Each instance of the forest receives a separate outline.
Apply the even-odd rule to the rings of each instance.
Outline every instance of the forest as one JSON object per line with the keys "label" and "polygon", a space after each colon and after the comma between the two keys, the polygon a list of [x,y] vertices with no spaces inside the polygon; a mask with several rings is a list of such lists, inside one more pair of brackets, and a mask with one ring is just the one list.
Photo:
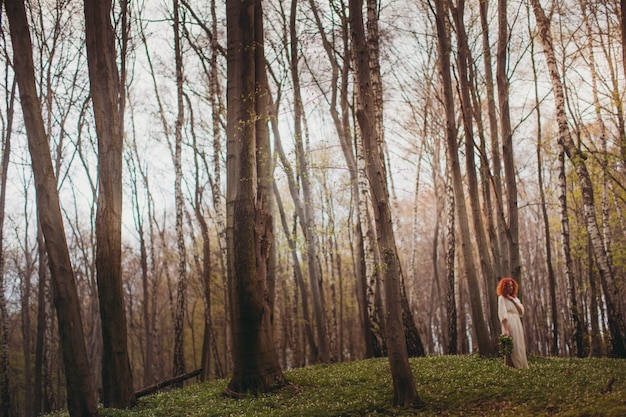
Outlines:
{"label": "forest", "polygon": [[198,375],[201,380],[230,379],[224,394],[234,397],[270,391],[287,383],[282,371],[312,365],[388,356],[396,404],[420,403],[407,358],[434,355],[498,356],[497,282],[504,276],[519,281],[527,354],[537,356],[626,358],[626,116],[622,99],[626,97],[626,2],[615,0],[227,0],[223,2],[187,0],[5,0],[1,2],[0,307],[0,416],[33,416],[66,408],[72,416],[98,415],[98,407],[131,408],[141,390],[174,377]]}

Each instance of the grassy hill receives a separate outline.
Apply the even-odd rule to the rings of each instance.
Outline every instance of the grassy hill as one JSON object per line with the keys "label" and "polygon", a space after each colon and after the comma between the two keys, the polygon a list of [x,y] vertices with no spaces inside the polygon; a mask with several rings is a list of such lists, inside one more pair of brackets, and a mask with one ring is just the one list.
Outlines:
{"label": "grassy hill", "polygon": [[240,400],[224,398],[221,394],[228,381],[222,380],[201,384],[192,384],[184,388],[141,398],[138,407],[130,411],[102,410],[102,416],[115,417],[147,416],[160,417],[258,416],[263,417],[378,416],[554,416],[626,416],[626,360],[612,359],[574,359],[531,357],[529,361],[530,369],[518,370],[504,367],[501,359],[484,359],[474,356],[434,356],[411,359],[419,395],[425,404],[421,409],[395,408],[390,405],[392,386],[387,358],[328,365],[320,365],[287,371],[286,375],[294,386],[281,392]]}

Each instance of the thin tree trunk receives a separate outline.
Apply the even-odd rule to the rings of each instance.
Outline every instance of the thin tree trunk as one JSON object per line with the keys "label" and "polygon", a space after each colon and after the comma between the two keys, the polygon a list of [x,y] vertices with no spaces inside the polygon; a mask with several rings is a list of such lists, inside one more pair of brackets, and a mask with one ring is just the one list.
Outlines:
{"label": "thin tree trunk", "polygon": [[444,92],[444,104],[446,115],[446,139],[449,169],[451,173],[456,211],[461,237],[461,245],[463,260],[469,288],[471,313],[480,355],[491,355],[494,349],[484,318],[480,290],[471,242],[468,214],[464,204],[465,200],[458,151],[457,136],[451,78],[449,37],[447,28],[445,27],[446,15],[443,2],[435,1],[436,9],[435,16],[439,46],[441,73]]}
{"label": "thin tree trunk", "polygon": [[556,296],[556,278],[552,258],[552,240],[550,230],[545,194],[543,178],[543,159],[541,154],[543,146],[542,124],[539,93],[538,88],[538,81],[534,50],[534,41],[531,36],[531,55],[530,53],[534,81],[535,109],[537,120],[537,146],[536,150],[537,158],[537,166],[538,184],[541,204],[540,205],[545,237],[546,255],[546,264],[548,272],[548,282],[550,298],[552,333],[552,342],[550,350],[551,355],[555,356],[558,355],[559,337],[558,314]]}
{"label": "thin tree trunk", "polygon": [[356,286],[360,320],[363,331],[365,358],[375,357],[375,349],[373,328],[368,311],[368,282],[367,275],[365,241],[360,213],[362,196],[359,190],[358,168],[350,134],[351,129],[349,120],[350,110],[348,99],[348,90],[351,56],[349,38],[348,19],[341,19],[341,33],[343,66],[335,58],[335,45],[330,43],[327,36],[320,18],[318,9],[314,0],[310,0],[310,5],[319,31],[322,37],[322,42],[328,58],[332,65],[332,73],[330,111],[334,124],[348,168],[352,193],[352,208],[354,213],[355,245],[356,250],[355,261]]}
{"label": "thin tree trunk", "polygon": [[174,327],[173,376],[185,375],[184,334],[184,329],[187,289],[186,254],[185,240],[183,226],[184,197],[182,191],[182,129],[184,121],[183,86],[183,73],[182,50],[180,37],[179,4],[177,0],[173,0],[173,16],[174,42],[176,69],[177,115],[175,126],[175,149],[174,156],[175,180],[176,234],[178,255],[178,268]]}
{"label": "thin tree trunk", "polygon": [[583,344],[583,328],[581,312],[578,306],[578,300],[577,296],[578,292],[574,275],[570,244],[570,236],[569,219],[567,203],[567,192],[565,162],[565,155],[561,145],[559,145],[560,150],[558,158],[559,160],[559,172],[558,176],[559,184],[559,209],[561,224],[561,249],[564,262],[564,272],[567,279],[573,325],[573,340],[576,347],[576,352],[578,357],[583,357],[585,350]]}
{"label": "thin tree trunk", "polygon": [[97,242],[96,257],[97,279],[103,343],[102,369],[103,401],[105,407],[122,408],[132,407],[135,403],[132,373],[128,356],[126,318],[122,285],[121,246],[123,134],[122,117],[123,108],[122,99],[124,95],[116,65],[115,36],[110,18],[112,4],[110,0],[96,2],[86,0],[84,4],[87,49],[91,89],[91,95],[98,139],[98,207],[96,221],[96,236]]}
{"label": "thin tree trunk", "polygon": [[45,239],[53,285],[53,291],[59,326],[60,338],[66,377],[67,401],[68,411],[72,417],[98,416],[98,412],[95,391],[92,382],[85,344],[79,301],[68,248],[63,227],[63,221],[49,147],[36,89],[32,53],[32,44],[30,38],[24,0],[5,0],[4,4],[9,23],[11,37],[14,53],[15,72],[19,89],[37,193],[37,203],[42,231]]}
{"label": "thin tree trunk", "polygon": [[502,144],[502,156],[506,186],[508,223],[507,234],[510,275],[523,287],[521,276],[521,266],[519,244],[519,227],[517,197],[517,181],[515,175],[515,166],[509,103],[509,82],[507,73],[509,37],[507,14],[507,0],[498,0],[498,42],[496,68],[496,81],[498,93],[498,99],[500,114],[500,124]]}
{"label": "thin tree trunk", "polygon": [[418,395],[408,359],[405,333],[403,328],[401,298],[402,275],[394,236],[383,156],[381,152],[382,140],[376,129],[376,103],[370,92],[372,85],[371,71],[363,21],[362,0],[349,0],[349,6],[352,38],[355,52],[355,63],[359,94],[358,101],[357,119],[363,136],[363,146],[366,153],[366,169],[373,198],[376,227],[383,270],[385,290],[386,324],[386,342],[394,388],[393,405],[422,404]]}
{"label": "thin tree trunk", "polygon": [[[9,358],[9,336],[8,323],[9,315],[7,310],[5,272],[4,229],[6,202],[7,177],[11,151],[11,143],[14,109],[16,82],[14,78],[11,90],[7,90],[7,101],[8,105],[6,118],[6,133],[2,139],[2,154],[0,164],[0,279],[0,345],[1,357],[0,366],[3,376],[1,397],[2,405],[0,411],[4,417],[8,417],[11,413],[11,388]],[[25,365],[25,376],[27,387],[30,383],[30,338],[23,332],[24,339]],[[22,318],[29,318],[28,309],[29,296],[22,303]],[[23,323],[23,330],[29,330],[29,323]],[[30,275],[26,277],[30,283]],[[23,314],[25,308],[27,313]]]}
{"label": "thin tree trunk", "polygon": [[313,212],[313,200],[311,188],[311,177],[308,160],[305,153],[302,125],[303,113],[299,76],[298,39],[296,29],[297,7],[297,0],[291,0],[291,7],[289,31],[290,35],[290,67],[294,93],[294,138],[297,162],[296,169],[301,185],[303,201],[299,200],[303,207],[299,211],[299,215],[306,242],[306,252],[310,286],[318,345],[318,361],[327,364],[330,360],[329,342],[328,340],[325,305],[322,282],[322,276],[317,257],[319,246]]}
{"label": "thin tree trunk", "polygon": [[579,180],[582,194],[585,220],[599,272],[602,287],[607,308],[608,322],[611,336],[612,354],[618,357],[626,357],[626,331],[618,297],[619,292],[615,283],[612,269],[609,263],[603,241],[598,227],[594,202],[594,191],[585,162],[586,156],[577,148],[572,139],[567,120],[562,83],[556,61],[550,30],[550,23],[543,10],[538,0],[531,0],[538,25],[554,93],[557,118],[559,129],[559,140],[573,165]]}
{"label": "thin tree trunk", "polygon": [[447,246],[446,255],[446,284],[447,282],[446,295],[447,327],[448,341],[446,352],[448,354],[453,355],[458,353],[457,309],[456,306],[455,285],[455,267],[456,247],[455,224],[455,210],[454,193],[451,180],[448,175],[446,183],[447,211],[446,230],[446,242]]}
{"label": "thin tree trunk", "polygon": [[[489,0],[480,0],[479,6],[482,35],[482,44],[488,119],[489,123],[489,132],[491,140],[491,169],[490,182],[493,186],[493,190],[496,196],[496,202],[492,203],[488,185],[485,189],[485,196],[486,216],[489,228],[496,272],[494,279],[503,275],[503,271],[508,269],[508,250],[504,250],[503,243],[506,239],[505,234],[506,226],[499,215],[494,216],[493,204],[497,204],[502,201],[502,195],[500,145],[498,129],[493,72],[491,47],[489,35],[489,21],[488,16]],[[503,252],[507,256],[502,256]]]}
{"label": "thin tree trunk", "polygon": [[[457,65],[459,73],[459,79],[464,131],[466,174],[469,198],[472,215],[473,226],[477,247],[478,259],[485,282],[495,284],[495,273],[489,245],[487,239],[483,222],[475,160],[475,150],[472,103],[470,97],[470,82],[468,69],[471,64],[470,52],[464,22],[465,0],[459,0],[454,15],[459,46],[458,50]],[[494,289],[496,285],[487,285],[487,291],[486,295],[489,312],[495,312],[497,301]],[[499,326],[491,329],[491,334],[494,341],[500,331]],[[496,355],[495,349],[480,352],[484,355]],[[487,321],[494,324],[492,319]]]}

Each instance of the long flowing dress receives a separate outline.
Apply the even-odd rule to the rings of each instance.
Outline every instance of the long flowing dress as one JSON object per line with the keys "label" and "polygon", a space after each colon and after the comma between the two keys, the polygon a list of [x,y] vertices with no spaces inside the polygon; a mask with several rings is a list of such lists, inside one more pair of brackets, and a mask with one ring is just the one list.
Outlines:
{"label": "long flowing dress", "polygon": [[[523,328],[520,318],[524,313],[524,307],[516,296],[513,300],[500,296],[498,298],[498,314],[500,322],[506,319],[509,331],[513,341],[513,350],[510,356],[514,367],[517,368],[528,368],[528,364],[527,359]],[[516,307],[516,303],[519,308],[520,312]],[[502,331],[504,331],[504,327],[502,325]]]}

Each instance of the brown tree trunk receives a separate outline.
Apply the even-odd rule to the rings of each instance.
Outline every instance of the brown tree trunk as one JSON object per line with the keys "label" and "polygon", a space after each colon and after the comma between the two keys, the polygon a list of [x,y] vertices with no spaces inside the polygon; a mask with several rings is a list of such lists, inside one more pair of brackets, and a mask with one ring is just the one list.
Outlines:
{"label": "brown tree trunk", "polygon": [[371,93],[372,83],[368,49],[363,23],[362,0],[349,0],[349,6],[352,38],[355,52],[354,59],[358,84],[358,103],[357,118],[363,137],[363,145],[366,156],[366,170],[374,203],[373,205],[376,222],[376,230],[381,258],[385,289],[386,327],[386,342],[394,388],[393,405],[421,404],[409,363],[402,317],[401,295],[402,275],[394,236],[383,156],[381,152],[382,140],[376,129],[376,103]]}
{"label": "brown tree trunk", "polygon": [[[268,208],[269,143],[266,131],[259,125],[268,121],[261,115],[267,115],[267,101],[262,101],[262,96],[267,94],[267,84],[263,43],[263,21],[261,3],[248,0],[241,1],[227,0],[228,71],[227,154],[227,232],[229,291],[232,335],[233,339],[232,356],[234,368],[232,377],[225,391],[227,395],[238,397],[250,392],[254,394],[280,388],[287,383],[280,366],[274,340],[269,289],[274,278],[268,274],[275,272],[268,268],[269,251],[273,241],[273,220]],[[267,159],[259,160],[260,156]]]}
{"label": "brown tree trunk", "polygon": [[559,129],[559,141],[575,169],[579,180],[582,194],[585,220],[595,259],[600,275],[600,279],[606,304],[612,347],[612,354],[618,357],[626,357],[626,331],[618,297],[618,291],[597,222],[593,188],[585,162],[586,157],[576,146],[572,139],[566,115],[563,87],[556,61],[550,28],[550,23],[543,10],[538,0],[531,0],[538,26],[548,69],[552,83]]}
{"label": "brown tree trunk", "polygon": [[[496,272],[496,276],[488,282],[493,283],[502,275],[504,270],[508,270],[508,250],[504,250],[502,246],[505,239],[505,232],[506,226],[499,215],[493,215],[502,209],[498,207],[495,211],[493,204],[500,205],[502,201],[502,195],[500,145],[498,129],[493,72],[491,46],[489,35],[489,0],[480,0],[479,8],[482,33],[482,44],[488,119],[491,148],[491,172],[489,176],[490,183],[493,187],[493,191],[496,197],[496,201],[492,203],[488,184],[485,188],[485,196],[486,216],[489,228]],[[484,154],[485,160],[488,155]]]}
{"label": "brown tree trunk", "polygon": [[542,124],[536,65],[534,54],[534,41],[531,37],[531,60],[534,82],[535,104],[535,109],[537,120],[537,149],[536,147],[538,186],[540,195],[541,209],[545,239],[546,263],[548,274],[548,281],[550,300],[552,332],[552,341],[550,350],[550,354],[554,356],[558,355],[559,337],[558,314],[556,296],[556,278],[552,258],[552,240],[544,187],[543,174],[543,164],[542,149],[544,146],[542,132]]}
{"label": "brown tree trunk", "polygon": [[453,355],[458,353],[457,309],[456,306],[455,285],[455,267],[456,247],[455,224],[455,211],[454,192],[451,184],[451,180],[448,176],[446,183],[447,210],[446,233],[446,242],[447,246],[446,253],[446,281],[447,285],[446,290],[447,331],[448,341],[446,352],[448,354]]}
{"label": "brown tree trunk", "polygon": [[[2,154],[0,162],[0,283],[0,344],[1,356],[0,367],[2,371],[2,391],[0,395],[2,405],[0,411],[4,417],[8,417],[11,412],[11,386],[9,368],[9,335],[8,324],[9,316],[7,309],[5,286],[5,263],[4,238],[4,225],[6,205],[6,193],[8,166],[10,161],[12,128],[13,120],[16,82],[14,78],[11,90],[7,90],[7,100],[8,106],[6,120],[6,133],[2,139]],[[26,349],[30,347],[30,337],[23,331],[25,360],[25,376],[27,387],[30,383],[30,350]],[[23,320],[29,318],[28,308],[29,296],[22,302],[22,314]],[[30,331],[29,323],[23,323],[23,330]],[[26,276],[28,287],[30,287],[30,276]],[[27,417],[31,413],[27,411]]]}
{"label": "brown tree trunk", "polygon": [[330,110],[334,124],[348,168],[352,193],[352,208],[355,213],[354,217],[355,241],[355,266],[357,299],[364,343],[365,357],[370,358],[375,355],[375,348],[373,328],[368,311],[368,284],[366,262],[365,239],[362,225],[360,209],[362,196],[359,191],[358,170],[353,143],[353,139],[350,134],[351,128],[349,118],[351,112],[348,97],[351,55],[349,37],[348,19],[341,19],[341,33],[343,66],[336,60],[335,49],[340,46],[330,43],[326,34],[315,2],[310,0],[311,8],[319,31],[322,37],[322,42],[328,58],[332,65],[332,72]]}
{"label": "brown tree trunk", "polygon": [[176,301],[174,316],[174,342],[173,365],[173,377],[185,374],[184,331],[187,290],[186,251],[183,225],[184,199],[182,189],[182,131],[184,120],[183,87],[183,72],[182,49],[180,37],[179,6],[178,0],[173,0],[173,6],[174,13],[173,20],[176,75],[177,116],[175,124],[175,149],[174,156],[175,178],[175,200],[176,216],[175,225],[178,255],[178,269],[177,278]]}
{"label": "brown tree trunk", "polygon": [[303,201],[295,198],[293,202],[298,202],[303,206],[298,211],[302,229],[306,242],[307,267],[308,267],[310,287],[317,338],[318,352],[317,362],[328,363],[330,359],[330,351],[329,346],[325,303],[322,282],[323,278],[321,272],[317,255],[319,251],[319,245],[317,235],[317,228],[313,211],[313,200],[311,188],[311,177],[308,160],[305,153],[304,142],[302,127],[303,116],[302,100],[300,92],[298,42],[296,27],[297,9],[298,0],[291,0],[291,7],[289,31],[290,35],[290,67],[294,96],[294,137],[296,156],[296,172],[300,178]]}
{"label": "brown tree trunk", "polygon": [[479,351],[481,355],[491,355],[494,350],[483,313],[482,303],[480,295],[480,290],[471,242],[468,213],[464,204],[465,200],[460,166],[458,154],[457,135],[457,128],[455,122],[455,117],[450,64],[450,48],[448,31],[446,27],[446,14],[443,2],[436,1],[436,7],[435,18],[436,22],[439,52],[439,58],[444,94],[444,104],[446,115],[446,137],[448,160],[449,167],[451,174],[457,218],[461,235],[461,245],[464,267],[466,272],[469,289],[471,313]]}
{"label": "brown tree trunk", "polygon": [[517,184],[512,135],[509,106],[509,83],[507,71],[507,52],[509,45],[509,38],[507,14],[507,0],[498,0],[498,40],[496,68],[496,79],[500,117],[500,123],[502,146],[502,156],[506,186],[508,224],[506,236],[508,245],[509,269],[510,275],[523,287],[521,276],[521,266],[519,244],[519,227],[517,197]]}
{"label": "brown tree trunk", "polygon": [[[472,214],[473,228],[477,246],[477,252],[483,277],[483,281],[489,284],[494,284],[496,275],[494,269],[493,262],[483,222],[475,160],[475,148],[472,105],[470,94],[470,86],[472,82],[469,77],[469,67],[471,63],[470,51],[464,24],[464,16],[465,4],[464,0],[459,0],[454,14],[454,18],[456,25],[456,31],[459,45],[458,50],[457,65],[459,73],[459,79],[464,131],[466,175],[470,205]],[[487,285],[486,293],[487,305],[491,313],[496,311],[497,301],[493,285]],[[495,327],[497,320],[494,324],[493,315],[491,314],[488,322],[492,324],[491,332],[492,338],[496,339],[500,331],[499,324]],[[480,352],[484,355],[496,355],[495,349]]]}
{"label": "brown tree trunk", "polygon": [[61,346],[65,371],[68,411],[72,417],[98,416],[98,412],[95,391],[92,381],[85,347],[83,328],[77,291],[63,224],[55,175],[53,169],[49,146],[37,94],[32,55],[32,47],[25,7],[23,0],[4,0],[5,8],[8,19],[14,54],[14,66],[19,90],[36,188],[37,203],[42,231],[45,239],[53,285],[53,294],[58,318]]}
{"label": "brown tree trunk", "polygon": [[112,4],[110,0],[96,1],[86,0],[84,4],[87,49],[92,101],[98,139],[98,207],[96,221],[96,237],[97,241],[96,260],[98,290],[103,342],[102,370],[103,402],[105,407],[128,408],[135,404],[133,380],[128,354],[126,317],[122,284],[121,251],[122,185],[122,171],[123,131],[120,101],[123,96],[123,88],[120,84],[115,49],[115,36],[110,18]]}

